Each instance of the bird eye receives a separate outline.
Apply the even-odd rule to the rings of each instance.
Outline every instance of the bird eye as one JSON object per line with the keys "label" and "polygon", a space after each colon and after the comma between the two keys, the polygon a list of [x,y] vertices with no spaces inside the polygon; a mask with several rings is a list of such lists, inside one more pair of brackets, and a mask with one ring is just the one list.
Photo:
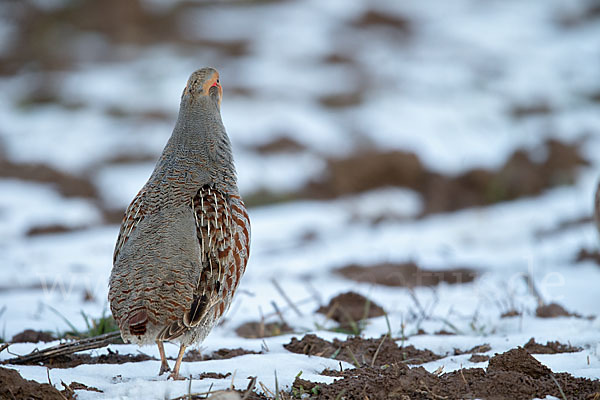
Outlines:
{"label": "bird eye", "polygon": [[218,79],[215,81],[218,83],[220,83],[220,80]]}

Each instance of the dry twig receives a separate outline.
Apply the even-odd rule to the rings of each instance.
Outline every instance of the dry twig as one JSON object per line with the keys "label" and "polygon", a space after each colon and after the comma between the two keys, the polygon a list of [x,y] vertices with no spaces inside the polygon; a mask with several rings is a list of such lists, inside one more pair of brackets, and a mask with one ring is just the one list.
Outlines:
{"label": "dry twig", "polygon": [[81,351],[105,347],[120,340],[120,332],[112,332],[97,336],[73,341],[73,342],[64,343],[41,350],[35,350],[29,354],[5,360],[1,363],[6,364],[21,365],[41,362],[63,355],[67,355]]}

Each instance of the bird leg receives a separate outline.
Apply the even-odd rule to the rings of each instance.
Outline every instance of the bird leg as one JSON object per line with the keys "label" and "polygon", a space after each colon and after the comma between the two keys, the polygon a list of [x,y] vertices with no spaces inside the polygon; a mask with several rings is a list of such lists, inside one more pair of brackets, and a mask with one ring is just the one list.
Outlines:
{"label": "bird leg", "polygon": [[181,343],[179,353],[175,364],[173,372],[170,374],[168,378],[171,378],[175,380],[181,380],[186,379],[179,376],[179,371],[182,360],[185,352],[186,346],[182,344]]}
{"label": "bird leg", "polygon": [[170,368],[167,362],[165,354],[163,342],[159,340],[156,341],[158,347],[161,360],[161,366],[159,374],[160,375],[170,371]]}

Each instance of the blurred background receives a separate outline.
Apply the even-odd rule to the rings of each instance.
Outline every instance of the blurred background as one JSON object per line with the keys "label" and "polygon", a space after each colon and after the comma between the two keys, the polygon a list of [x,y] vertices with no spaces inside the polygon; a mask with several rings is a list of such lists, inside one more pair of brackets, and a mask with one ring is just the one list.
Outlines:
{"label": "blurred background", "polygon": [[[576,167],[586,164],[586,158],[577,147],[597,134],[600,93],[600,4],[592,1],[480,2],[459,0],[434,5],[417,2],[271,1],[176,1],[6,0],[1,3],[2,20],[0,38],[2,178],[51,183],[62,197],[91,199],[99,222],[118,223],[123,210],[151,170],[175,122],[180,92],[192,70],[212,65],[221,71],[225,95],[222,114],[235,148],[241,189],[251,206],[302,198],[331,198],[387,186],[405,187],[423,197],[420,213],[441,212],[537,194],[551,186],[573,182]],[[68,228],[90,222],[53,221]],[[51,223],[49,215],[37,221],[40,228]]]}
{"label": "blurred background", "polygon": [[[344,231],[321,232],[322,226],[357,224],[370,235],[380,225],[390,229],[437,215],[538,196],[547,207],[531,230],[583,225],[586,233],[570,241],[592,247],[596,241],[591,225],[592,199],[600,158],[600,3],[596,1],[451,0],[445,2],[309,0],[204,1],[118,0],[2,0],[0,8],[0,246],[5,289],[37,286],[46,273],[101,281],[89,296],[98,298],[96,309],[104,305],[111,253],[124,209],[147,179],[174,126],[182,90],[190,73],[208,65],[219,69],[224,92],[222,115],[234,147],[240,188],[256,224],[254,263],[291,245],[314,245],[330,233],[337,241]],[[443,240],[427,246],[390,239],[377,251],[355,248],[351,255],[338,247],[324,260],[315,255],[278,266],[285,268],[318,261],[330,265],[370,258],[444,260],[450,250]],[[304,221],[288,242],[277,242],[274,232],[285,232],[289,219],[308,201],[329,201],[351,199],[342,206],[333,202],[321,219]],[[512,229],[528,225],[524,216],[512,221]],[[269,207],[284,203],[290,206],[271,214]],[[558,197],[543,196],[556,188],[563,188]],[[8,310],[4,320],[22,317]],[[536,207],[529,207],[524,215],[536,214]],[[78,293],[73,313],[81,308]],[[334,214],[341,206],[347,214]],[[465,258],[474,257],[464,248]]]}

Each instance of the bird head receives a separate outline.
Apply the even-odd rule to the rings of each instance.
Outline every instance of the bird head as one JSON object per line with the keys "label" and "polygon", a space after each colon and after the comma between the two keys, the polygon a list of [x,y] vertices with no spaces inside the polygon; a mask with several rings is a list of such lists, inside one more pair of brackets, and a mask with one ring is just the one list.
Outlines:
{"label": "bird head", "polygon": [[203,96],[208,97],[215,101],[220,108],[220,106],[223,92],[220,83],[219,74],[217,70],[207,67],[196,71],[191,75],[184,90],[182,95],[183,97],[188,96],[192,99],[196,99]]}

